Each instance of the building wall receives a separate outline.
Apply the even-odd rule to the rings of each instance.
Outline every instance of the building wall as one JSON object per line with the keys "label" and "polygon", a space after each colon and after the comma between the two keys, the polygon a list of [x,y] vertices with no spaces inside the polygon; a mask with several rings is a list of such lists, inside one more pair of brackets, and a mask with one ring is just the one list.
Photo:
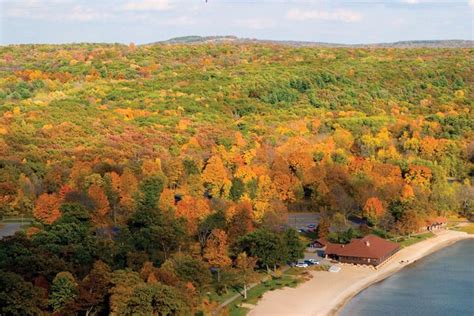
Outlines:
{"label": "building wall", "polygon": [[399,248],[397,248],[397,249],[390,253],[380,258],[375,258],[355,257],[343,256],[339,256],[332,254],[328,254],[328,257],[339,261],[343,263],[358,264],[362,264],[376,266],[382,263],[398,252]]}
{"label": "building wall", "polygon": [[343,263],[360,264],[373,265],[377,265],[379,261],[380,260],[376,258],[372,258],[354,257],[350,257],[340,256],[339,259],[339,261]]}

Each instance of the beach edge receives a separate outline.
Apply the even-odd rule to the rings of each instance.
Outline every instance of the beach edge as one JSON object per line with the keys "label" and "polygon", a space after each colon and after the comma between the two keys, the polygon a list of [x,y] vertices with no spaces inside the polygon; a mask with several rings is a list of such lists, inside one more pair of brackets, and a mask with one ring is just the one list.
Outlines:
{"label": "beach edge", "polygon": [[[420,254],[408,264],[383,272],[381,275],[377,275],[375,279],[371,280],[367,280],[367,282],[355,290],[351,290],[351,292],[344,296],[333,305],[335,305],[329,312],[326,316],[338,316],[341,311],[347,304],[351,300],[360,293],[368,288],[373,285],[383,281],[393,275],[410,266],[416,262],[430,255],[454,244],[460,241],[470,239],[474,239],[474,235],[463,233],[463,235],[459,235],[454,238],[445,240],[441,239],[440,242],[426,250],[426,251]],[[432,241],[441,236],[436,236],[428,240]],[[405,248],[406,249],[420,244],[416,244]],[[423,243],[424,241],[420,242]]]}

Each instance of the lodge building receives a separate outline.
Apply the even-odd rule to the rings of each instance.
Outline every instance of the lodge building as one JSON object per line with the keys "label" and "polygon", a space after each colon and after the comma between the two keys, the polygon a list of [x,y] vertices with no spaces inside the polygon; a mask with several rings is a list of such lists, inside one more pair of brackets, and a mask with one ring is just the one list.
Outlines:
{"label": "lodge building", "polygon": [[400,248],[398,244],[384,239],[374,235],[368,235],[360,239],[353,239],[349,244],[339,244],[331,243],[324,239],[320,239],[314,243],[315,247],[318,247],[323,250],[325,256],[343,263],[360,264],[377,266],[393,256]]}

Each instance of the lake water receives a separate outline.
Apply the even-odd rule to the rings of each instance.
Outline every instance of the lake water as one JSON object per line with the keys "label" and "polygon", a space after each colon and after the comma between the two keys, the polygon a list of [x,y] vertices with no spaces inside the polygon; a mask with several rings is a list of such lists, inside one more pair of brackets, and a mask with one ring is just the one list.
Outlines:
{"label": "lake water", "polygon": [[340,313],[341,316],[402,316],[406,315],[421,316],[452,316],[466,315],[474,316],[474,239],[460,241],[429,256],[422,259],[381,282],[374,285],[365,290],[351,300]]}

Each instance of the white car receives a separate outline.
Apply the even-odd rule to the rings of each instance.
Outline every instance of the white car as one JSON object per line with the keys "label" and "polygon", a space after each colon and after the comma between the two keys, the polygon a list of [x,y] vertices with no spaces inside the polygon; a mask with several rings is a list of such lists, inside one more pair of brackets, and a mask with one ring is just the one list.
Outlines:
{"label": "white car", "polygon": [[294,266],[300,268],[307,268],[308,266],[308,264],[306,263],[298,263]]}
{"label": "white car", "polygon": [[312,258],[308,259],[307,259],[304,261],[311,263],[313,265],[318,265],[321,263],[317,260]]}

